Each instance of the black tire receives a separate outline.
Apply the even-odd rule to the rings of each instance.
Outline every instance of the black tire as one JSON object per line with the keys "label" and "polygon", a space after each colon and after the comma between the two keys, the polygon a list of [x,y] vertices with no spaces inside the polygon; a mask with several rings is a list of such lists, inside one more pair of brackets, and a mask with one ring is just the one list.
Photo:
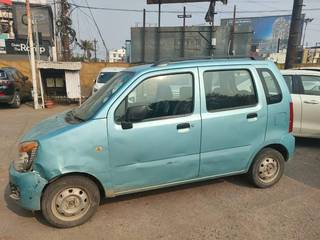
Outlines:
{"label": "black tire", "polygon": [[257,154],[254,160],[248,173],[249,178],[256,187],[263,188],[267,188],[272,186],[278,182],[282,176],[284,171],[284,163],[285,161],[283,155],[278,151],[274,149],[270,148],[265,148]]}
{"label": "black tire", "polygon": [[10,104],[11,107],[15,108],[19,108],[21,105],[21,98],[19,92],[16,91],[12,101]]}
{"label": "black tire", "polygon": [[[41,208],[44,218],[53,226],[60,228],[68,228],[77,226],[82,224],[89,220],[95,214],[100,202],[100,193],[96,184],[89,178],[81,176],[65,176],[49,184],[43,194],[41,202]],[[74,211],[78,211],[75,214]]]}

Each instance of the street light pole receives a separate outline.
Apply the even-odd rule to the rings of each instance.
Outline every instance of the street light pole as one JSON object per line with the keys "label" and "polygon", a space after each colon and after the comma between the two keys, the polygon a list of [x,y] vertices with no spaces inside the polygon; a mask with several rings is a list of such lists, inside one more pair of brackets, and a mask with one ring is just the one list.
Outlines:
{"label": "street light pole", "polygon": [[29,0],[26,0],[26,9],[28,28],[28,37],[30,56],[30,62],[32,79],[33,91],[34,108],[37,109],[39,109],[38,98],[37,86],[36,73],[35,56],[33,39],[32,22],[30,7],[30,3]]}
{"label": "street light pole", "polygon": [[302,46],[303,48],[305,41],[305,37],[308,23],[310,23],[315,19],[311,18],[308,18],[304,19],[304,21],[305,25],[303,37]]}

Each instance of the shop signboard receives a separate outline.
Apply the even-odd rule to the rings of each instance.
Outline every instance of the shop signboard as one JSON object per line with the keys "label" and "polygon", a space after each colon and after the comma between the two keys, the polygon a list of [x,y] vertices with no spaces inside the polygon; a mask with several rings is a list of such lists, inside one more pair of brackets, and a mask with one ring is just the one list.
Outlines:
{"label": "shop signboard", "polygon": [[[27,55],[29,52],[29,46],[26,39],[6,39],[5,42],[6,53],[9,54],[14,54]],[[40,55],[47,56],[49,56],[49,48],[50,46],[48,41],[43,41],[42,44],[39,49],[40,49]]]}

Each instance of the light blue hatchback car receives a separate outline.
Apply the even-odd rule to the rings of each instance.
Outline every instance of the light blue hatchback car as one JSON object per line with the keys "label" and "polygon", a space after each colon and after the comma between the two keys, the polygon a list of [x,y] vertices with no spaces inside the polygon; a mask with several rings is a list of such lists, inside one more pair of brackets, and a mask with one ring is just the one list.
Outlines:
{"label": "light blue hatchback car", "polygon": [[272,62],[246,59],[203,59],[171,62],[133,67],[119,73],[90,98],[80,107],[53,117],[39,123],[23,137],[19,148],[20,158],[13,161],[10,170],[10,196],[24,208],[31,210],[41,210],[47,221],[55,227],[70,227],[82,224],[95,213],[101,198],[160,188],[220,177],[246,173],[257,187],[266,188],[278,182],[284,172],[284,164],[293,156],[295,141],[292,135],[293,111],[289,91],[281,74]]}

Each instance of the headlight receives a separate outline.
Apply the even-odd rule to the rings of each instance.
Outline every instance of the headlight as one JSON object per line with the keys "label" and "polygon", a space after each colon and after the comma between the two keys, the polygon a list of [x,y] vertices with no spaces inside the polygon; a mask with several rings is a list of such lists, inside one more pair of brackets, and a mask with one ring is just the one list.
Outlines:
{"label": "headlight", "polygon": [[31,170],[32,164],[36,156],[38,147],[38,143],[34,141],[30,141],[28,142],[24,142],[19,145],[19,158],[13,162],[14,166],[15,169],[20,172],[25,172]]}

